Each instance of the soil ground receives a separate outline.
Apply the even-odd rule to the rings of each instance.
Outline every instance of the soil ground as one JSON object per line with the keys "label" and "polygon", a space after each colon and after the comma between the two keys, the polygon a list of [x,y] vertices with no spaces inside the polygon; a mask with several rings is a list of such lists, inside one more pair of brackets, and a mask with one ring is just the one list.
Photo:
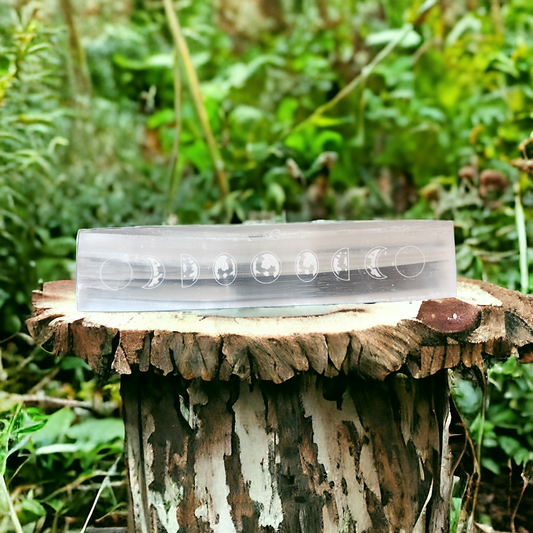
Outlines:
{"label": "soil ground", "polygon": [[523,487],[523,480],[520,474],[522,469],[516,466],[510,471],[496,475],[484,471],[478,498],[478,516],[483,513],[491,518],[492,526],[496,531],[508,532],[512,531],[511,520],[513,511],[518,507],[515,519],[515,527],[516,533],[533,533],[533,483],[527,486],[520,501],[520,497]]}

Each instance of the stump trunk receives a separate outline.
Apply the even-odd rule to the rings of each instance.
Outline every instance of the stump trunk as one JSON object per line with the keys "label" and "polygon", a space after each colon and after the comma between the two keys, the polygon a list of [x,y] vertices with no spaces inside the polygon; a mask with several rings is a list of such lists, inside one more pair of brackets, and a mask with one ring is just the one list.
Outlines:
{"label": "stump trunk", "polygon": [[263,533],[420,532],[443,532],[448,530],[450,480],[448,442],[449,412],[447,376],[442,372],[424,379],[416,380],[403,374],[391,375],[383,381],[300,375],[282,384],[257,381],[251,385],[241,380],[207,382],[135,371],[121,379],[126,426],[128,462],[132,500],[131,530],[137,533]]}
{"label": "stump trunk", "polygon": [[[458,299],[364,305],[323,315],[244,317],[205,316],[191,313],[84,313],[77,311],[74,282],[50,282],[34,294],[34,315],[27,323],[34,340],[58,356],[78,355],[104,380],[112,371],[121,374],[132,504],[129,533],[272,533],[447,532],[453,468],[449,448],[455,449],[454,465],[473,449],[460,421],[454,425],[450,444],[450,411],[447,369],[463,367],[483,376],[485,358],[517,355],[522,362],[533,362],[533,299],[486,283],[465,280],[458,282]],[[478,472],[474,470],[464,494],[464,508],[474,505]]]}

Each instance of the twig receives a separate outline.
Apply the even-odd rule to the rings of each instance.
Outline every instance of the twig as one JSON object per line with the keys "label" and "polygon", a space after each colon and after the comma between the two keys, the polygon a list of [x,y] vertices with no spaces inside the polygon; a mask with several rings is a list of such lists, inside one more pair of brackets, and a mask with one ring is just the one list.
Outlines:
{"label": "twig", "polygon": [[24,533],[22,527],[18,518],[12,502],[9,496],[9,493],[5,481],[4,476],[0,474],[0,493],[3,494],[5,500],[6,500],[12,524],[16,533]]}
{"label": "twig", "polygon": [[128,528],[126,527],[88,527],[85,531],[85,533],[126,533],[128,532]]}
{"label": "twig", "polygon": [[511,512],[511,507],[512,487],[512,474],[513,476],[512,467],[512,462],[511,458],[508,458],[509,478],[508,488],[507,507],[507,511],[510,516]]}
{"label": "twig", "polygon": [[0,344],[6,343],[18,335],[17,334],[16,332],[8,337],[1,340],[0,339]]}
{"label": "twig", "polygon": [[524,479],[522,488],[521,493],[511,516],[511,533],[516,533],[515,522],[515,520],[517,513],[519,507],[523,498],[524,493],[528,485],[528,481]]}
{"label": "twig", "polygon": [[518,185],[515,196],[515,221],[518,235],[519,253],[519,262],[521,285],[521,290],[523,294],[527,294],[529,290],[529,277],[527,251],[527,239],[525,217],[521,200],[520,189]]}
{"label": "twig", "polygon": [[[100,487],[100,483],[92,483],[94,484],[83,485],[79,486],[77,490],[81,492],[93,491],[94,490]],[[121,481],[117,481],[109,482],[107,486],[112,487],[119,487],[124,486],[128,483],[125,479]]]}
{"label": "twig", "polygon": [[39,391],[40,390],[59,373],[60,369],[60,366],[56,366],[52,371],[47,374],[35,385],[27,392],[31,395],[32,395]]}
{"label": "twig", "polygon": [[191,91],[195,105],[208,146],[209,151],[215,167],[217,182],[221,196],[224,197],[229,193],[229,187],[224,168],[224,164],[217,144],[214,138],[201,92],[200,85],[196,71],[192,63],[188,47],[182,33],[178,17],[175,11],[171,0],[163,0],[163,2],[169,25],[177,51],[182,61],[187,74]]}
{"label": "twig", "polygon": [[482,403],[480,417],[481,417],[480,426],[476,451],[476,460],[475,467],[477,471],[477,475],[475,481],[472,499],[472,509],[467,526],[467,530],[473,530],[474,517],[476,511],[480,485],[481,479],[481,461],[484,432],[484,428],[489,401],[489,397],[486,376],[481,372],[474,372],[475,377],[476,375],[478,385],[482,388]]}
{"label": "twig", "polygon": [[527,159],[518,158],[511,161],[511,165],[518,169],[523,171],[524,172],[529,173],[533,172],[533,160]]}
{"label": "twig", "polygon": [[89,524],[90,520],[95,509],[99,499],[104,489],[109,485],[111,476],[115,474],[118,465],[121,458],[121,456],[119,456],[109,470],[100,487],[96,495],[86,520],[80,532],[81,533],[85,533]]}
{"label": "twig", "polygon": [[169,180],[168,203],[168,216],[172,215],[172,205],[176,194],[180,184],[181,179],[176,180],[176,173],[180,152],[180,141],[182,114],[181,113],[181,96],[182,90],[181,75],[179,65],[179,56],[176,50],[174,56],[173,71],[174,93],[175,130],[175,135],[169,168]]}
{"label": "twig", "polygon": [[86,409],[100,415],[108,415],[119,407],[116,402],[105,402],[101,404],[96,404],[92,402],[86,401],[70,400],[59,398],[29,394],[25,395],[20,395],[12,394],[11,396],[15,399],[26,404],[36,403],[55,406],[73,408],[71,409],[78,408]]}
{"label": "twig", "polygon": [[49,494],[41,501],[47,501],[52,499],[59,494],[67,492],[70,496],[73,490],[79,490],[79,488],[83,483],[89,479],[99,476],[103,475],[107,475],[107,472],[93,471],[89,474],[80,476],[73,481]]}
{"label": "twig", "polygon": [[[403,27],[398,36],[387,44],[374,58],[369,64],[362,69],[359,75],[354,78],[351,82],[342,89],[329,101],[316,109],[312,114],[297,125],[293,130],[288,132],[285,136],[301,129],[314,120],[335,106],[340,101],[352,92],[371,75],[377,65],[382,61],[402,42],[405,37],[413,28],[412,24],[406,23]],[[170,0],[164,0],[165,2]]]}

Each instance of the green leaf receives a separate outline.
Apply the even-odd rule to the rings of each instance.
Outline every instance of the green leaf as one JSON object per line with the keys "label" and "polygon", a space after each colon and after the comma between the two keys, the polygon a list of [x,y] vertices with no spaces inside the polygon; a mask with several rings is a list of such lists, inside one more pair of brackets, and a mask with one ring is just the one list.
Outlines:
{"label": "green leaf", "polygon": [[[366,40],[366,44],[369,46],[383,46],[398,38],[403,33],[404,29],[390,29],[378,32],[369,35]],[[422,38],[416,31],[412,30],[403,38],[400,47],[407,48],[417,47],[421,42]]]}
{"label": "green leaf", "polygon": [[482,467],[483,467],[497,475],[501,474],[501,468],[499,464],[493,459],[490,457],[482,456],[481,461]]}
{"label": "green leaf", "polygon": [[45,242],[42,250],[43,254],[55,257],[64,257],[74,253],[76,249],[76,239],[72,237],[66,236],[49,239]]}
{"label": "green leaf", "polygon": [[499,436],[498,441],[500,445],[503,450],[508,456],[513,458],[517,452],[521,449],[521,445],[519,441],[513,437],[505,436]]}
{"label": "green leaf", "polygon": [[52,444],[40,447],[35,452],[36,455],[46,455],[67,454],[76,453],[80,451],[84,451],[85,447],[82,445],[80,445],[84,443],[59,443],[55,444]]}
{"label": "green leaf", "polygon": [[68,408],[63,408],[49,416],[45,426],[34,434],[31,440],[38,449],[64,440],[67,432],[75,418],[74,412]]}
{"label": "green leaf", "polygon": [[482,30],[482,24],[480,20],[469,12],[458,21],[454,27],[450,32],[446,38],[445,42],[446,46],[453,46],[462,36],[465,32],[470,31],[478,33]]}
{"label": "green leaf", "polygon": [[10,296],[10,294],[6,291],[4,289],[0,288],[0,309],[8,299]]}
{"label": "green leaf", "polygon": [[31,499],[22,499],[20,506],[23,511],[37,517],[45,516],[46,512],[45,508],[37,500]]}
{"label": "green leaf", "polygon": [[69,438],[73,439],[78,443],[83,443],[88,445],[94,447],[114,441],[116,439],[124,439],[124,424],[122,420],[113,418],[105,419],[100,419],[88,418],[80,423],[69,428],[67,435]]}
{"label": "green leaf", "polygon": [[259,109],[251,106],[245,105],[239,105],[232,111],[231,116],[232,120],[238,125],[245,128],[253,127],[254,124],[260,121],[264,118],[263,112]]}
{"label": "green leaf", "polygon": [[166,108],[156,112],[152,115],[150,117],[147,122],[147,126],[150,128],[157,128],[163,125],[173,123],[175,120],[175,113],[173,109],[169,108]]}
{"label": "green leaf", "polygon": [[271,182],[268,187],[267,192],[267,198],[271,200],[274,204],[277,211],[281,211],[285,202],[286,198],[285,192],[279,184],[275,182]]}

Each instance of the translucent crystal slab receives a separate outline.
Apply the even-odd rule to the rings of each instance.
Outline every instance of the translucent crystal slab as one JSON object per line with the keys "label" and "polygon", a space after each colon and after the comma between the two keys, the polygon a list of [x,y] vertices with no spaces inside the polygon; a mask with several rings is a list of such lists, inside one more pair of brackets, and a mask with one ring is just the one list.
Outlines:
{"label": "translucent crystal slab", "polygon": [[453,223],[445,221],[352,221],[340,222],[215,226],[163,226],[82,230],[78,233],[77,256],[77,303],[79,311],[169,311],[336,304],[348,304],[453,297],[456,293],[456,276]]}

